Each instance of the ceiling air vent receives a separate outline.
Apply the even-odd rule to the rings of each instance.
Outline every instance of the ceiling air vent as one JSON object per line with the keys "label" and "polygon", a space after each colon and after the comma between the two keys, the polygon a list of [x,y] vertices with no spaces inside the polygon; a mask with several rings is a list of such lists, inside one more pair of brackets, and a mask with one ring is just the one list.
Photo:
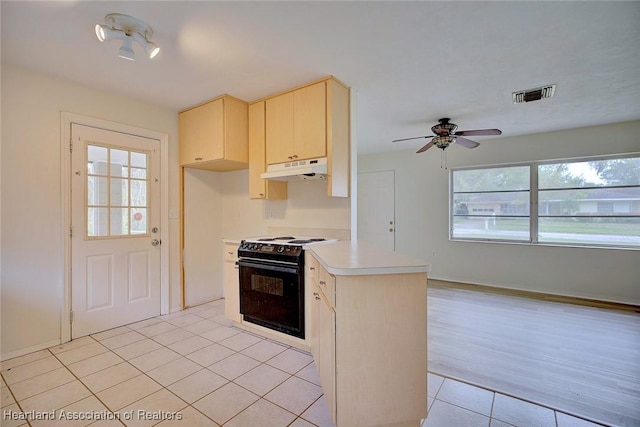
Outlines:
{"label": "ceiling air vent", "polygon": [[512,96],[514,104],[526,103],[543,99],[550,98],[554,95],[556,85],[552,84],[537,88],[524,90],[523,91],[513,92]]}

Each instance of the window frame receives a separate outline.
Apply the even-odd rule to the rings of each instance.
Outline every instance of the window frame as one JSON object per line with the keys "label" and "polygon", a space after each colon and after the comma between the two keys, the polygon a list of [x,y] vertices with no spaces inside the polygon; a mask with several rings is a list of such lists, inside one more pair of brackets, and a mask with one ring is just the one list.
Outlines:
{"label": "window frame", "polygon": [[[453,167],[449,171],[449,241],[460,242],[500,243],[532,245],[570,247],[628,250],[640,250],[640,246],[626,245],[619,243],[610,244],[580,243],[572,242],[568,243],[558,242],[539,241],[539,233],[540,219],[549,217],[545,215],[540,216],[539,207],[539,192],[544,191],[554,191],[550,188],[539,189],[538,167],[544,165],[565,164],[633,158],[640,158],[640,152],[618,154],[535,161],[507,163],[476,166]],[[503,239],[487,237],[454,237],[454,224],[455,216],[454,195],[468,192],[462,191],[454,194],[454,173],[461,171],[492,169],[515,167],[524,167],[528,167],[529,173],[529,239]],[[638,185],[571,187],[562,188],[556,190],[566,190],[602,188],[640,188],[640,182]],[[619,218],[630,217],[634,218],[639,216],[622,214],[616,215],[614,211],[612,215],[601,215],[606,217]],[[500,192],[487,190],[467,193],[479,193]],[[567,218],[582,217],[579,215],[568,215]],[[526,216],[519,215],[524,219]]]}

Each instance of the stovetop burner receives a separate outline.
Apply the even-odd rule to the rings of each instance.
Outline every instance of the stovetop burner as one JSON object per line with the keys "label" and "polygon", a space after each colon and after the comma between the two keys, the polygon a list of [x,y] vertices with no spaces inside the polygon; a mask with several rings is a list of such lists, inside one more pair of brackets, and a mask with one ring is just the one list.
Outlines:
{"label": "stovetop burner", "polygon": [[286,243],[293,244],[306,244],[314,242],[319,242],[327,240],[323,238],[311,238],[309,239],[297,239],[289,241]]}

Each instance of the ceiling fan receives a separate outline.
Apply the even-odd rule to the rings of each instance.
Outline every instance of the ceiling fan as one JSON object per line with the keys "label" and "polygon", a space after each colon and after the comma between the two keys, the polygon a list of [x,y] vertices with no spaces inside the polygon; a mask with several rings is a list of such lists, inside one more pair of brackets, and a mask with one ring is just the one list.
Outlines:
{"label": "ceiling fan", "polygon": [[501,135],[501,130],[497,129],[488,129],[474,130],[456,131],[457,125],[450,122],[450,118],[441,118],[437,124],[430,128],[435,135],[399,139],[392,141],[396,143],[409,140],[425,138],[434,138],[429,143],[416,152],[421,153],[427,150],[433,146],[435,146],[444,150],[451,144],[456,143],[467,148],[475,148],[481,144],[464,137],[466,136],[476,136]]}

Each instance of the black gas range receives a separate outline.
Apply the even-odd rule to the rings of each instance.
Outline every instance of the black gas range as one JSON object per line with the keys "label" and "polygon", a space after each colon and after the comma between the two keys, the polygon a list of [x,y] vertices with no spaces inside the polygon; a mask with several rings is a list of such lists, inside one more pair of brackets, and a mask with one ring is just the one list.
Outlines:
{"label": "black gas range", "polygon": [[254,238],[242,240],[238,250],[238,258],[240,290],[240,312],[246,321],[300,338],[304,338],[304,248],[309,245],[335,242],[335,239],[307,237],[279,236]]}

